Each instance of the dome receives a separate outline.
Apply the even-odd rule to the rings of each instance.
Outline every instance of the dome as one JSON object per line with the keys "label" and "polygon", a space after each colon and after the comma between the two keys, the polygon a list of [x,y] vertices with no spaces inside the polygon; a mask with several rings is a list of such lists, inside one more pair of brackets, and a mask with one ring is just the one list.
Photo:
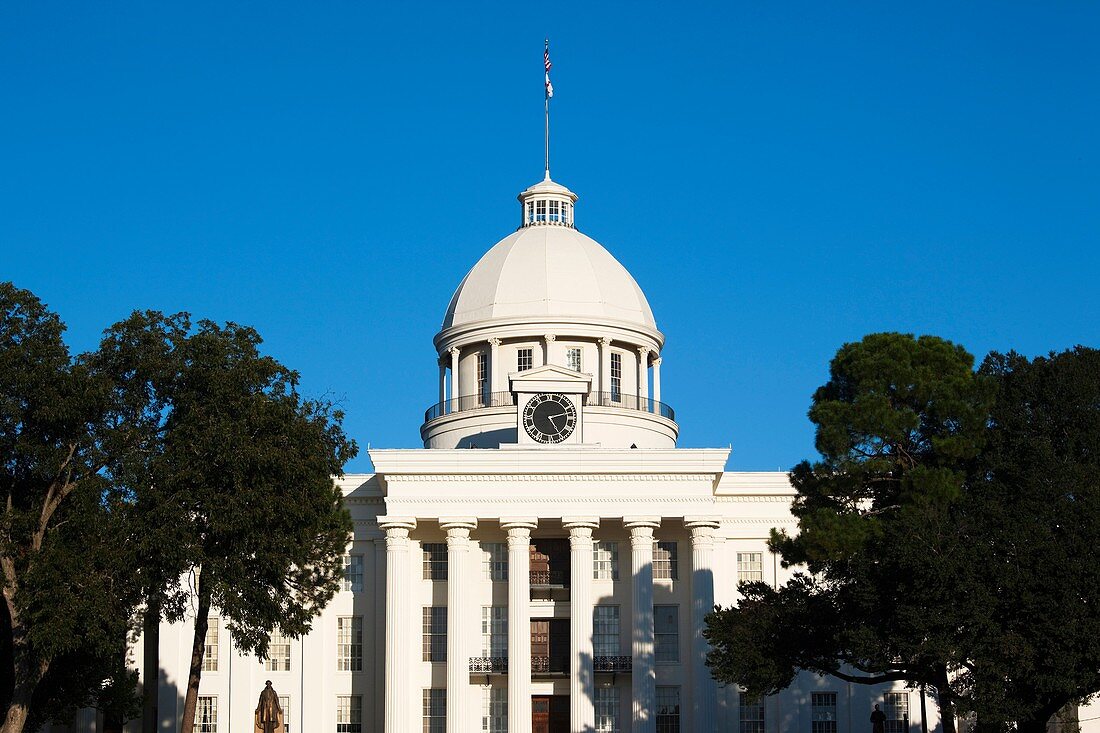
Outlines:
{"label": "dome", "polygon": [[616,324],[657,333],[656,323],[646,298],[628,271],[599,243],[577,231],[574,226],[575,194],[548,177],[519,194],[522,216],[520,229],[497,243],[479,260],[462,281],[450,302],[441,330],[498,319],[529,319],[533,322],[570,319]]}
{"label": "dome", "polygon": [[656,331],[655,319],[643,292],[626,269],[599,243],[569,226],[527,226],[500,241],[479,260],[462,281],[450,302],[442,325],[443,329],[491,319],[530,318],[534,320],[573,318],[625,323],[651,331]]}

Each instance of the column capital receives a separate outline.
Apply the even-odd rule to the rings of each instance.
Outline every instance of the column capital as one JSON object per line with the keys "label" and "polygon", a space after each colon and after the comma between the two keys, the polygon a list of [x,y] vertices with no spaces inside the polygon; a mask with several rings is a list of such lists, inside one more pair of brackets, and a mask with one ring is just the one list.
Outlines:
{"label": "column capital", "polygon": [[662,357],[658,356],[654,357],[650,363],[654,366],[660,366],[662,362]]}
{"label": "column capital", "polygon": [[711,516],[693,516],[689,515],[684,517],[684,526],[689,529],[704,528],[717,529],[721,522],[720,518]]}
{"label": "column capital", "polygon": [[603,337],[598,341],[601,346],[605,348],[610,346],[613,340],[609,337]]}
{"label": "column capital", "polygon": [[448,350],[452,357],[458,357],[461,352],[460,347],[456,346],[451,346]]}
{"label": "column capital", "polygon": [[637,350],[642,358],[645,358],[652,350],[649,346],[638,346]]}
{"label": "column capital", "polygon": [[385,515],[376,519],[378,526],[389,534],[393,530],[404,530],[407,532],[417,527],[417,521],[415,517],[407,516],[397,516]]}
{"label": "column capital", "polygon": [[531,531],[537,527],[537,518],[531,517],[510,517],[508,518],[501,518],[500,523],[502,529],[506,530],[508,537],[508,543],[510,547],[515,543],[525,544],[529,542]]}
{"label": "column capital", "polygon": [[623,523],[624,527],[630,530],[637,528],[648,528],[653,529],[658,528],[661,524],[661,518],[658,516],[623,516]]}
{"label": "column capital", "polygon": [[556,341],[556,335],[554,334],[545,334],[543,338],[548,342],[552,342]]}
{"label": "column capital", "polygon": [[449,532],[453,529],[463,529],[470,531],[477,528],[478,522],[477,517],[467,516],[462,517],[439,517],[439,527]]}
{"label": "column capital", "polygon": [[493,348],[499,347],[502,343],[502,339],[496,337],[492,337],[486,340]]}
{"label": "column capital", "polygon": [[597,529],[600,525],[600,521],[599,517],[591,516],[566,516],[562,518],[563,528],[570,530],[577,528]]}

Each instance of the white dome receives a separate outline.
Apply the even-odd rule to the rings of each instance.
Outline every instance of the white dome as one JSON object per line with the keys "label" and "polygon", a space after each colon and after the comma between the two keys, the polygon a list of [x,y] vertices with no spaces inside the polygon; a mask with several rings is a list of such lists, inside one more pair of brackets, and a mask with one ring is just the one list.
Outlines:
{"label": "white dome", "polygon": [[479,260],[462,281],[449,304],[441,329],[494,319],[530,318],[535,321],[577,318],[627,324],[648,331],[656,331],[656,323],[645,296],[629,272],[600,244],[569,226],[526,226],[500,241]]}

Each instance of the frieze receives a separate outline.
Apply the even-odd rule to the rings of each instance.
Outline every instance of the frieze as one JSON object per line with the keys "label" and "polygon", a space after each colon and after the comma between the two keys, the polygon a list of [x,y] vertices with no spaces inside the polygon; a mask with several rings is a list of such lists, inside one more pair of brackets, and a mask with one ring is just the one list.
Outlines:
{"label": "frieze", "polygon": [[526,482],[583,482],[587,483],[632,482],[681,482],[688,481],[713,483],[714,474],[706,473],[676,474],[655,473],[651,474],[587,474],[581,473],[539,474],[390,474],[385,476],[385,480],[390,483],[441,482],[451,483],[460,482],[488,483],[509,482],[513,483]]}

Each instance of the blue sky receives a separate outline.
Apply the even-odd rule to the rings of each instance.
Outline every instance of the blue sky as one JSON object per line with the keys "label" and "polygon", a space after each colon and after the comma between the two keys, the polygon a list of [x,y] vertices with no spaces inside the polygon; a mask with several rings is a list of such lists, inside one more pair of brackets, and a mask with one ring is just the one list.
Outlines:
{"label": "blue sky", "polygon": [[[676,408],[684,447],[732,445],[731,470],[784,470],[814,451],[806,410],[836,348],[871,331],[895,330],[942,335],[978,354],[1011,348],[1032,355],[1079,344],[1100,346],[1100,141],[1100,3],[725,3],[691,6],[651,3],[67,3],[6,3],[0,13],[0,277],[34,291],[65,318],[74,350],[93,348],[103,328],[135,309],[157,309],[256,326],[269,352],[301,372],[304,391],[341,402],[348,432],[364,447],[418,447],[422,412],[437,396],[432,340],[452,291],[479,256],[517,224],[516,194],[542,176],[542,43],[549,35],[554,65],[552,173],[580,195],[577,224],[623,262],[645,290],[667,340],[663,364],[664,399]],[[348,469],[370,470],[365,451]]]}

